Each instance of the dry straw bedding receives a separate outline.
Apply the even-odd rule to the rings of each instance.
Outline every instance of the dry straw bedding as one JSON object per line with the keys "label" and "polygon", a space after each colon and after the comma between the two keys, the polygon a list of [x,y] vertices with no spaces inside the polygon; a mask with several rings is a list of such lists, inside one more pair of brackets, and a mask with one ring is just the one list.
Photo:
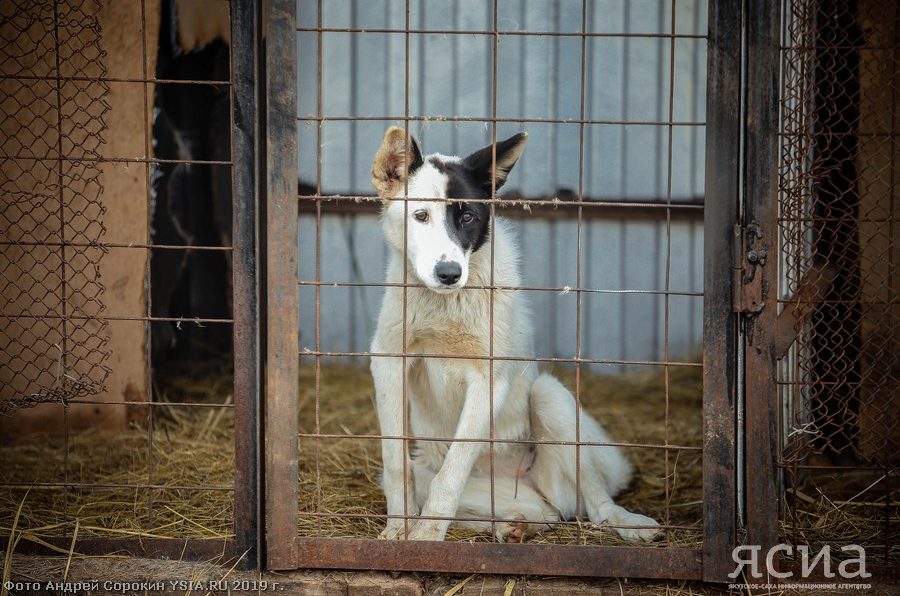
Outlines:
{"label": "dry straw bedding", "polygon": [[[233,481],[233,415],[231,409],[171,406],[155,407],[151,432],[143,421],[121,435],[98,432],[71,435],[66,456],[62,439],[43,437],[0,447],[0,482],[21,484],[0,487],[0,534],[33,541],[45,536],[71,535],[77,523],[79,536],[220,537],[231,535],[232,497],[230,491],[120,487],[59,489],[32,486],[33,482],[63,482],[63,463],[68,458],[69,482],[110,485],[156,484],[160,485],[230,487]],[[662,368],[611,376],[580,373],[581,399],[586,408],[606,425],[617,441],[639,444],[702,445],[702,373],[699,367],[671,367],[666,374]],[[350,438],[300,440],[300,534],[312,536],[376,537],[383,524],[384,502],[376,481],[381,466],[378,440]],[[672,529],[659,545],[700,546],[702,455],[698,452],[642,448],[625,448],[636,469],[635,483],[618,499],[625,506],[670,524],[696,530]],[[318,380],[315,365],[301,366],[300,431],[330,434],[378,434],[370,375],[364,366],[322,364]],[[846,536],[863,543],[883,533],[884,505],[871,508],[850,504],[839,508],[808,486],[797,510],[811,542]],[[229,370],[215,364],[161,380],[156,399],[161,402],[231,403]],[[573,523],[540,530],[529,542],[573,544],[622,544],[614,534],[589,523]],[[491,540],[488,534],[451,529],[451,540]],[[573,370],[557,371],[570,388],[575,386]],[[18,512],[15,533],[11,528]]]}
{"label": "dry straw bedding", "polygon": [[[231,535],[232,494],[223,490],[153,489],[122,486],[137,484],[230,487],[233,480],[233,415],[231,409],[176,406],[176,402],[231,403],[229,374],[225,369],[211,365],[161,380],[156,400],[174,405],[154,408],[151,432],[143,419],[127,432],[115,435],[98,431],[71,435],[66,455],[62,438],[42,438],[0,447],[3,463],[0,482],[20,482],[20,486],[0,488],[0,533],[9,534],[16,511],[20,513],[16,531],[26,538],[71,534],[77,519],[80,535],[167,537],[219,537]],[[307,536],[375,537],[383,524],[384,502],[376,481],[381,464],[378,440],[349,438],[301,440],[300,499],[300,532]],[[364,366],[322,365],[317,384],[315,366],[301,366],[301,432],[313,432],[316,427],[316,389],[319,393],[318,424],[322,434],[378,434],[370,375]],[[581,374],[581,386],[586,406],[604,421],[619,441],[661,444],[665,441],[663,376],[656,374],[634,374],[612,377]],[[699,446],[701,390],[699,368],[670,368],[669,444]],[[700,527],[700,453],[669,451],[670,524]],[[665,519],[665,453],[659,449],[628,449],[638,470],[637,481],[621,501],[628,507]],[[531,540],[538,542],[617,542],[613,535],[585,524],[546,529]],[[31,486],[33,482],[57,483],[63,481],[116,486],[63,489]],[[699,533],[674,530],[669,537],[674,543],[698,543]],[[453,538],[487,540],[489,536],[473,532],[453,531]],[[573,387],[573,375],[561,373]],[[68,459],[68,479],[62,472]]]}
{"label": "dry straw bedding", "polygon": [[[377,536],[384,519],[372,516],[384,513],[383,498],[376,482],[380,467],[380,449],[378,441],[343,438],[301,441],[301,534],[324,536]],[[580,391],[584,405],[607,426],[616,441],[640,444],[664,444],[666,440],[664,375],[659,371],[612,376],[581,374]],[[373,390],[369,376],[352,367],[323,367],[320,376],[318,428],[322,434],[377,434],[377,422],[372,401]],[[701,446],[702,377],[699,367],[669,367],[669,445]],[[701,456],[699,452],[670,450],[668,458],[669,484],[669,521],[671,525],[700,528]],[[664,449],[628,448],[627,452],[637,469],[635,483],[619,500],[623,505],[662,521],[666,514],[666,457]],[[557,543],[622,543],[617,537],[588,523],[577,524],[542,529],[530,542]],[[315,369],[311,367],[301,373],[301,431],[316,431]],[[673,530],[668,538],[676,545],[699,545],[700,533],[687,530]],[[488,534],[466,530],[451,530],[452,539],[491,540]],[[575,386],[574,372],[559,370],[559,374],[571,389]]]}

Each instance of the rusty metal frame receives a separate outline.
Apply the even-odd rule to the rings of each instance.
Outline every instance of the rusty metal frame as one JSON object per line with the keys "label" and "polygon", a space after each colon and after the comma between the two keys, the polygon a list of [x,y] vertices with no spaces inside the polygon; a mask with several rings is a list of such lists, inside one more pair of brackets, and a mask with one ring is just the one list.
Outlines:
{"label": "rusty metal frame", "polygon": [[296,529],[298,521],[297,499],[298,449],[298,383],[299,309],[296,280],[298,263],[297,246],[297,138],[295,128],[297,94],[296,81],[296,8],[292,0],[268,0],[262,3],[262,90],[262,150],[264,189],[262,194],[265,247],[262,251],[265,286],[264,307],[265,324],[264,359],[264,417],[265,564],[270,569],[291,569],[297,567]]}
{"label": "rusty metal frame", "polygon": [[738,216],[740,176],[740,140],[742,91],[740,74],[742,69],[743,3],[710,1],[708,63],[706,194],[704,235],[705,249],[704,272],[704,379],[704,527],[702,580],[719,582],[726,581],[726,574],[734,569],[730,554],[737,541],[736,435],[737,355],[738,330],[736,317],[731,309],[732,295],[731,257],[734,240],[732,230]]}
{"label": "rusty metal frame", "polygon": [[[777,136],[779,85],[780,6],[778,2],[749,2],[747,21],[747,78],[745,130],[746,162],[743,209],[740,224],[746,229],[754,227],[744,238],[753,237],[753,246],[738,239],[740,261],[734,267],[754,268],[751,276],[745,275],[736,285],[735,292],[748,291],[754,295],[744,303],[750,310],[742,314],[742,340],[745,368],[744,384],[745,442],[745,501],[747,544],[761,546],[763,553],[777,543],[777,525],[779,501],[775,463],[778,446],[776,427],[777,413],[775,326],[777,311],[777,260],[774,256],[777,244],[778,149]],[[774,257],[754,265],[748,261],[749,250],[766,251]],[[750,288],[744,281],[753,276]]]}
{"label": "rusty metal frame", "polygon": [[[704,491],[702,548],[658,548],[481,543],[379,541],[372,539],[324,538],[297,536],[299,457],[314,457],[299,452],[298,437],[327,438],[323,433],[298,433],[297,410],[298,349],[297,290],[303,284],[316,288],[332,283],[322,278],[317,255],[296,255],[297,202],[320,223],[325,204],[338,211],[368,197],[323,196],[319,173],[314,195],[297,197],[296,121],[312,120],[321,127],[321,39],[318,65],[317,116],[296,116],[296,33],[308,30],[320,33],[328,28],[297,29],[293,3],[287,0],[268,0],[263,15],[266,44],[265,70],[279,75],[266,78],[265,134],[266,160],[266,322],[265,469],[266,568],[276,570],[303,568],[370,569],[442,572],[548,574],[582,576],[616,576],[723,581],[733,568],[730,553],[737,541],[736,414],[738,317],[732,311],[732,231],[737,220],[740,178],[741,58],[743,3],[709,2],[706,204],[703,211],[706,230],[704,310]],[[296,279],[297,258],[316,258],[316,282],[303,282]],[[318,361],[325,356],[408,356],[401,355],[322,351],[317,339],[315,349],[302,354]],[[657,209],[669,222],[682,206],[672,201],[670,196],[644,209]],[[583,207],[595,207],[578,195],[565,214],[581,222]],[[580,350],[574,359],[528,359],[571,363],[612,362],[581,358]],[[407,28],[389,31],[406,36],[408,57],[409,7],[407,2]],[[682,123],[672,121],[671,104],[668,121],[653,123],[670,129]],[[694,365],[669,361],[639,363],[665,366]],[[408,90],[403,123],[422,117],[409,115]],[[477,119],[496,128],[496,111],[491,118]],[[584,127],[584,92],[582,87],[582,116],[575,122]],[[495,29],[484,33],[497,41],[502,34]],[[632,205],[610,203],[607,207],[628,210]],[[584,39],[593,35],[583,30],[570,35]],[[687,448],[665,444],[666,453]],[[675,42],[674,25],[672,33],[658,36]],[[404,429],[403,441],[415,439]],[[485,361],[503,360],[491,353]],[[378,440],[381,436],[368,436],[356,438]],[[395,284],[341,284],[346,285],[399,285]],[[416,286],[404,281],[403,288]]]}
{"label": "rusty metal frame", "polygon": [[259,6],[253,0],[231,0],[231,24],[232,100],[231,104],[232,150],[232,179],[233,281],[235,427],[234,528],[236,553],[242,553],[246,567],[260,568],[263,560],[262,515],[262,388],[262,326],[261,307],[263,270],[260,261],[261,203],[260,108],[261,101],[259,68],[261,41]]}

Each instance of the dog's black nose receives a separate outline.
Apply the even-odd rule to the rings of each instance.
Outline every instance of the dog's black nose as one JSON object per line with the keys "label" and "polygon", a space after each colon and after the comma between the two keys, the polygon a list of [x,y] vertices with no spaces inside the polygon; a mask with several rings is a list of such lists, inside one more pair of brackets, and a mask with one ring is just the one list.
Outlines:
{"label": "dog's black nose", "polygon": [[460,279],[462,271],[460,264],[456,262],[448,261],[440,261],[435,268],[435,276],[445,285],[452,285]]}

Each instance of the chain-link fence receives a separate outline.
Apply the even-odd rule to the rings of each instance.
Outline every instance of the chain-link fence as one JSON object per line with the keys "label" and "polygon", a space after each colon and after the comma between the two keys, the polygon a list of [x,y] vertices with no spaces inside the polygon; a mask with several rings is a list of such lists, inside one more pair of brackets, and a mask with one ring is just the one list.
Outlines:
{"label": "chain-link fence", "polygon": [[[779,371],[783,448],[779,464],[784,471],[788,498],[784,530],[798,542],[816,541],[883,545],[886,558],[897,559],[895,547],[897,504],[895,476],[900,448],[900,333],[898,208],[895,189],[899,154],[896,125],[900,94],[898,66],[900,11],[896,5],[870,1],[797,0],[784,2],[780,141],[779,224],[780,260]],[[858,517],[864,524],[847,524]]]}
{"label": "chain-link fence", "polygon": [[4,301],[0,317],[0,414],[39,403],[63,401],[100,392],[108,375],[107,321],[102,318],[104,288],[98,266],[107,249],[97,245],[104,235],[100,149],[104,142],[110,85],[102,79],[106,73],[96,1],[48,2],[17,0],[0,6],[0,127],[2,134],[0,190],[0,295]]}

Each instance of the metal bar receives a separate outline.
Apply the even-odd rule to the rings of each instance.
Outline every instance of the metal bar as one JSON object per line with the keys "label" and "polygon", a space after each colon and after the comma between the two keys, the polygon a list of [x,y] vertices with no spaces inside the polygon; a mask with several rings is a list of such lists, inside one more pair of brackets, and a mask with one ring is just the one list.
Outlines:
{"label": "metal bar", "polygon": [[[870,131],[846,131],[837,130],[833,131],[829,131],[829,136],[834,139],[849,137],[856,138],[887,138],[892,139],[900,135],[898,132]],[[801,133],[800,132],[786,131],[783,130],[776,133],[779,138],[805,138],[809,137],[809,133],[805,132]]]}
{"label": "metal bar", "polygon": [[[670,204],[664,200],[644,201],[622,201],[588,200],[581,202],[556,198],[545,199],[522,197],[509,196],[493,199],[466,198],[466,202],[493,204],[499,208],[508,207],[518,207],[524,210],[534,207],[552,207],[552,209],[541,210],[542,216],[564,206],[642,208],[652,208],[661,210],[672,209],[680,209],[702,211],[704,207],[704,203],[702,199]],[[367,204],[381,206],[382,199],[373,195],[332,194],[328,195],[312,194],[310,195],[298,195],[297,199],[302,210],[305,204],[311,207],[315,203],[326,203],[330,201],[337,203],[346,203],[350,202],[361,205]],[[395,197],[391,201],[420,202],[448,202],[445,197],[417,197],[413,198]]]}
{"label": "metal bar", "polygon": [[[499,46],[498,23],[498,0],[493,0],[491,20],[492,28],[491,73],[491,84],[490,107],[492,120],[491,125],[491,144],[492,148],[490,198],[495,199],[497,195],[496,174],[497,110],[498,88],[498,60]],[[494,359],[488,360],[489,397],[489,434],[490,442],[488,446],[490,491],[490,513],[491,535],[493,541],[497,541],[495,456],[494,441],[495,436],[494,391]],[[488,354],[493,358],[495,325],[494,311],[495,289],[495,269],[496,257],[495,244],[496,234],[492,232],[489,238],[490,251],[489,290]],[[496,222],[496,203],[492,200],[490,204],[490,222]],[[558,6],[554,13],[558,15]]]}
{"label": "metal bar", "polygon": [[319,351],[308,349],[303,349],[298,354],[305,356],[379,357],[398,358],[406,357],[448,359],[523,361],[527,362],[599,364],[636,365],[661,365],[695,367],[703,367],[703,363],[692,362],[641,360],[609,359],[568,358],[560,357],[528,357],[477,355],[460,355],[412,352],[357,352]]}
{"label": "metal bar", "polygon": [[[666,241],[664,279],[664,285],[666,292],[671,288],[672,250],[672,209],[666,209]],[[671,123],[674,111],[675,61],[676,44],[674,36],[669,41],[669,67],[668,71],[669,83],[667,103],[667,118]],[[667,128],[666,202],[671,205],[672,199],[673,141],[673,128],[671,124]],[[670,439],[670,367],[664,364],[664,397],[665,401],[664,424],[664,441],[668,446]],[[665,473],[665,508],[664,525],[668,526],[670,522],[670,503],[674,487],[670,477],[670,450],[666,449],[664,453]],[[669,293],[663,295],[664,309],[664,334],[663,357],[664,361],[670,360],[670,304]],[[676,0],[672,0],[670,15],[670,31],[674,35],[676,28]],[[666,530],[666,545],[671,546],[671,534]]]}
{"label": "metal bar", "polygon": [[[154,153],[150,118],[155,102],[149,99],[150,89],[147,84],[141,84],[143,105],[142,120],[143,124],[144,158],[149,160]],[[154,200],[151,163],[147,160],[143,165],[145,181],[146,224],[145,228],[146,240],[148,244],[153,242]],[[145,337],[149,340],[153,338],[153,329],[149,319],[153,314],[152,287],[153,277],[152,252],[148,251],[145,258],[144,277],[147,288],[145,295],[145,314],[148,320],[144,322]],[[148,408],[146,421],[147,441],[147,484],[153,484],[154,460],[154,436],[155,412],[153,408]],[[141,25],[142,71],[143,78],[149,78],[148,70],[149,62],[146,13],[147,9],[145,0],[140,0]],[[152,400],[154,392],[153,361],[152,341],[146,341],[144,347],[146,371],[145,375],[148,401]],[[153,491],[147,491],[147,507],[149,519],[154,520],[153,503]]]}
{"label": "metal bar", "polygon": [[232,84],[228,81],[177,79],[162,79],[150,77],[145,78],[135,77],[88,77],[84,76],[42,75],[0,74],[0,80],[18,80],[77,82],[108,83],[129,83],[162,84],[205,85],[219,86],[226,87]]}
{"label": "metal bar", "polygon": [[231,68],[231,160],[235,164],[232,168],[233,303],[234,413],[235,468],[234,527],[236,550],[244,554],[243,566],[253,568],[261,567],[262,545],[261,520],[260,401],[260,272],[257,266],[259,254],[258,232],[259,176],[259,87],[258,74],[260,38],[258,5],[251,0],[231,0],[232,41],[230,50]]}
{"label": "metal bar", "polygon": [[492,36],[553,37],[568,37],[579,38],[583,36],[593,38],[629,38],[668,39],[672,38],[705,40],[708,36],[697,34],[641,33],[617,32],[589,32],[583,33],[579,31],[568,32],[548,31],[520,31],[482,30],[431,29],[358,28],[308,27],[298,27],[297,32],[348,33],[415,34],[422,35],[441,35]]}
{"label": "metal bar", "polygon": [[[582,231],[583,211],[580,203],[584,202],[584,183],[585,173],[584,160],[585,126],[582,122],[579,126],[578,186],[576,198],[579,204],[576,209],[576,287],[581,288],[583,263],[582,254]],[[582,368],[580,364],[575,364],[575,391],[574,395],[576,403],[575,430],[576,477],[575,482],[576,498],[575,511],[577,520],[582,516],[581,477],[581,441],[581,416],[582,412],[581,389],[581,376]],[[579,108],[579,118],[584,121],[586,112],[587,30],[588,8],[586,0],[582,0],[581,11]],[[583,305],[582,294],[579,290],[576,294],[576,320],[575,357],[581,359],[583,352],[582,324],[584,319],[582,315]],[[578,525],[577,535],[580,541],[582,527]]]}
{"label": "metal bar", "polygon": [[5,154],[0,154],[0,159],[8,160],[31,161],[57,161],[81,163],[81,162],[96,163],[130,163],[161,164],[183,164],[206,165],[232,165],[232,161],[210,160],[182,159],[166,159],[146,157],[107,157],[79,156],[78,157],[61,155],[57,156],[11,155]]}
{"label": "metal bar", "polygon": [[[407,365],[408,337],[408,267],[404,267],[403,271],[402,306],[402,333],[401,337],[402,353],[401,366],[402,416],[402,429],[404,435],[409,435],[409,405]],[[409,118],[410,92],[409,88],[410,70],[410,0],[404,0],[404,26],[406,30],[404,37],[404,117],[404,145],[410,140],[409,126]],[[402,448],[403,474],[403,490],[404,536],[408,536],[410,530],[408,518],[409,514],[408,488],[412,480],[409,467],[409,442],[404,440]],[[405,264],[408,260],[408,202],[404,202],[403,233],[403,244],[402,259]],[[408,175],[404,176],[403,197],[404,201],[408,201]],[[321,201],[317,205],[321,214]],[[322,114],[321,107],[317,113]],[[404,167],[410,167],[405,162]]]}
{"label": "metal bar", "polygon": [[[746,519],[748,544],[761,546],[764,553],[776,543],[779,496],[776,485],[775,455],[779,449],[776,429],[777,405],[775,332],[777,309],[775,302],[777,283],[776,258],[772,258],[767,266],[756,267],[755,275],[762,277],[764,309],[745,322],[745,419]],[[780,31],[778,3],[750,2],[747,17],[746,135],[745,224],[756,223],[765,237],[762,241],[774,255],[776,245],[778,180],[778,144],[774,133],[778,126],[779,66],[778,46]]]}
{"label": "metal bar", "polygon": [[[166,408],[173,407],[177,408],[186,407],[202,407],[232,409],[236,406],[231,403],[213,403],[191,402],[176,402],[154,401],[134,401],[124,400],[115,402],[116,405],[134,405],[144,407],[159,407]],[[82,404],[109,405],[110,401],[95,400],[79,398],[68,400],[68,404]]]}
{"label": "metal bar", "polygon": [[[789,467],[793,470],[848,470],[848,466],[844,464],[808,464],[802,463],[798,458],[790,461],[779,460],[779,466]],[[885,466],[878,464],[873,464],[869,465],[854,465],[852,468],[853,471],[862,471],[885,472]],[[891,476],[894,475],[892,470]]]}
{"label": "metal bar", "polygon": [[701,579],[701,551],[697,549],[548,545],[451,542],[430,542],[425,549],[421,543],[402,541],[381,541],[360,539],[310,538],[299,538],[299,554],[309,568],[356,569],[458,573],[496,573],[518,575],[609,576],[672,579]]}
{"label": "metal bar", "polygon": [[410,122],[419,121],[431,123],[436,122],[466,122],[489,123],[537,123],[550,124],[640,126],[688,126],[701,127],[707,124],[701,121],[672,121],[650,120],[620,120],[571,118],[561,119],[557,118],[513,117],[472,117],[435,115],[437,116],[397,115],[368,116],[314,115],[299,115],[296,120],[304,122],[311,121],[399,121]]}
{"label": "metal bar", "polygon": [[[66,249],[63,244],[59,249],[60,267],[60,284],[61,290],[59,294],[62,319],[60,327],[61,335],[61,354],[62,370],[66,371],[67,354],[68,350],[67,318],[68,312],[66,270]],[[57,180],[59,204],[59,236],[61,241],[65,242],[65,206],[64,195],[65,189],[62,159],[57,159]],[[62,156],[63,136],[62,101],[62,85],[60,80],[55,81],[57,149],[57,156]],[[69,412],[67,404],[63,402],[63,419],[64,429],[63,452],[63,473],[66,484],[69,478],[70,429]],[[55,63],[55,72],[60,73],[60,37],[59,32],[60,22],[58,2],[53,5],[53,32]],[[63,508],[67,518],[69,511],[69,491],[66,485]]]}
{"label": "metal bar", "polygon": [[[316,55],[317,59],[316,80],[316,107],[318,115],[322,113],[323,99],[322,83],[323,79],[323,45],[322,34],[318,33],[316,39],[317,44]],[[314,266],[316,281],[321,279],[322,230],[321,217],[321,202],[316,202],[316,229]],[[321,417],[321,358],[317,356],[315,360],[314,405],[314,412],[316,431],[320,431]],[[319,440],[314,440],[315,466],[315,504],[317,511],[321,510],[322,503],[321,480],[321,450]],[[323,123],[319,120],[316,130],[316,163],[315,186],[317,195],[321,195],[322,165],[322,135]],[[315,344],[317,350],[321,349],[321,287],[315,286]],[[321,28],[323,19],[323,0],[317,0],[317,24]]]}
{"label": "metal bar", "polygon": [[219,486],[177,485],[167,485],[148,483],[106,483],[84,482],[43,482],[36,481],[27,483],[5,482],[0,482],[0,486],[16,487],[25,489],[44,488],[57,488],[76,487],[84,489],[115,489],[128,488],[162,490],[207,491],[211,492],[234,491],[233,487]]}
{"label": "metal bar", "polygon": [[336,439],[373,440],[386,439],[397,440],[412,440],[424,442],[462,442],[508,444],[553,445],[578,446],[614,446],[636,448],[701,452],[703,447],[682,445],[622,442],[610,441],[586,441],[578,440],[574,441],[537,439],[520,439],[478,438],[472,439],[409,435],[389,435],[325,433],[299,432],[298,437],[304,437],[326,439]]}
{"label": "metal bar", "polygon": [[[630,204],[626,202],[619,203],[586,199],[581,206],[573,202],[555,202],[542,199],[505,199],[501,197],[495,204],[497,214],[510,219],[530,219],[535,217],[535,210],[531,207],[546,207],[539,210],[539,216],[546,221],[576,220],[579,207],[583,207],[582,220],[607,219],[651,220],[655,222],[666,217],[666,210],[664,206],[653,204]],[[323,215],[369,215],[376,216],[380,211],[381,203],[371,196],[359,199],[343,196],[313,197],[303,196],[298,202],[300,215],[314,215],[317,209],[312,203],[321,203]],[[702,221],[702,205],[672,203],[670,212],[672,221],[695,222]]]}
{"label": "metal bar", "polygon": [[736,373],[735,354],[737,339],[736,319],[732,312],[731,263],[734,224],[737,220],[739,173],[741,38],[742,2],[710,2],[709,17],[706,167],[706,194],[708,198],[704,220],[704,368],[703,547],[703,581],[724,581],[733,569],[730,553],[736,543],[735,424]]}
{"label": "metal bar", "polygon": [[[895,216],[881,217],[852,217],[848,215],[827,217],[827,215],[806,217],[799,215],[786,217],[780,217],[777,221],[780,223],[814,223],[847,222],[851,221],[861,223],[896,223],[900,222],[900,217]],[[829,135],[833,138],[838,135]]]}
{"label": "metal bar", "polygon": [[[305,511],[300,513],[300,517],[308,517],[324,519],[375,519],[379,520],[398,519],[409,519],[446,520],[454,522],[473,522],[522,523],[522,518],[509,518],[501,516],[462,516],[456,515],[449,517],[440,517],[424,515],[411,515],[407,516],[382,514],[360,513],[309,512]],[[564,526],[570,526],[578,529],[581,525],[581,529],[589,523],[582,519],[573,519],[553,522],[553,527]],[[682,530],[688,532],[698,533],[702,532],[702,528],[695,526],[669,525],[660,525],[660,527],[675,530]],[[613,524],[603,523],[603,529],[624,528],[622,529],[646,528],[646,525]],[[533,524],[542,525],[542,522],[529,522]],[[592,529],[600,529],[595,524]],[[576,535],[575,542],[579,540]]]}
{"label": "metal bar", "polygon": [[59,241],[28,241],[24,240],[18,241],[0,240],[0,246],[36,246],[59,247],[98,248],[104,249],[119,248],[152,249],[183,250],[214,251],[231,251],[233,247],[223,246],[219,247],[213,246],[177,245],[169,245],[146,243],[118,243]]}
{"label": "metal bar", "polygon": [[265,315],[266,319],[264,404],[265,448],[265,505],[266,567],[270,569],[292,569],[297,566],[296,535],[297,530],[298,468],[297,414],[299,397],[297,348],[299,344],[298,289],[296,285],[298,225],[295,200],[298,168],[295,122],[297,109],[297,73],[296,6],[289,0],[268,0],[263,7],[262,20],[265,54],[263,58],[265,139],[264,148],[265,180],[266,274]]}
{"label": "metal bar", "polygon": [[853,51],[857,50],[870,51],[896,51],[896,46],[889,45],[867,44],[863,47],[854,44],[834,43],[824,43],[820,44],[779,45],[779,49],[785,54],[796,53],[816,53],[825,50],[830,50]]}
{"label": "metal bar", "polygon": [[[571,292],[605,294],[631,294],[671,296],[686,296],[703,297],[703,292],[642,289],[630,289],[618,290],[578,287],[551,287],[529,286],[500,286],[468,285],[458,290],[501,290],[534,291],[565,293]],[[306,286],[353,287],[403,287],[401,282],[355,282],[333,281],[299,280],[297,285]],[[425,288],[425,284],[415,283],[407,283],[405,287],[412,288]]]}
{"label": "metal bar", "polygon": [[146,316],[112,315],[93,316],[83,315],[61,315],[52,313],[40,314],[24,313],[10,314],[0,313],[0,318],[17,319],[51,319],[84,320],[123,321],[139,321],[152,322],[157,321],[164,322],[187,323],[202,324],[200,323],[227,324],[233,323],[233,319],[217,319],[193,317],[168,317]]}

